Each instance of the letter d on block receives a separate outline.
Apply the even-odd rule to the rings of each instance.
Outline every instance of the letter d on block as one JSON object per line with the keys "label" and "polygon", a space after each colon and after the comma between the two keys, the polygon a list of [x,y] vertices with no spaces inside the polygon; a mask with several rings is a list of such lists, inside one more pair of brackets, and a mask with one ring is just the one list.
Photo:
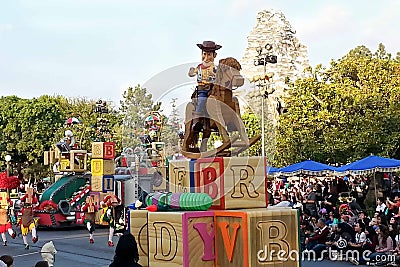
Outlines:
{"label": "letter d on block", "polygon": [[178,237],[176,231],[172,225],[168,223],[164,222],[156,222],[152,224],[155,229],[156,241],[156,251],[153,257],[157,260],[165,261],[169,261],[173,260],[177,253],[178,243]]}

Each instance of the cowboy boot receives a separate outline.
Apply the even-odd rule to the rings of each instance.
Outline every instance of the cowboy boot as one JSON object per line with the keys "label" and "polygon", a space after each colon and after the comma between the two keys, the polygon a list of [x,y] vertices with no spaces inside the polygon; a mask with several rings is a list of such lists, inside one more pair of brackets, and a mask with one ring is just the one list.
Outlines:
{"label": "cowboy boot", "polygon": [[202,118],[202,114],[198,112],[193,112],[192,115],[193,116],[192,123],[192,131],[196,133],[200,132],[203,128]]}

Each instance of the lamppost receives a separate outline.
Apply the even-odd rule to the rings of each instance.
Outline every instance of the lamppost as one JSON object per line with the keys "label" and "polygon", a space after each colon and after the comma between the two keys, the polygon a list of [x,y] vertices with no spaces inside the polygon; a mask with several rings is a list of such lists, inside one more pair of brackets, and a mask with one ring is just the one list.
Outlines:
{"label": "lamppost", "polygon": [[268,97],[267,85],[267,81],[269,81],[269,78],[273,76],[273,72],[272,75],[267,75],[266,71],[266,67],[267,63],[276,64],[277,62],[277,57],[276,55],[272,55],[272,48],[273,48],[271,44],[268,43],[263,47],[260,46],[256,48],[256,50],[258,54],[254,60],[254,65],[257,66],[263,65],[263,75],[261,79],[259,78],[253,81],[259,81],[259,87],[263,88],[261,105],[262,121],[262,126],[261,124],[262,130],[262,157],[265,158],[265,132],[264,107],[264,101],[266,97]]}
{"label": "lamppost", "polygon": [[7,178],[10,177],[10,162],[12,158],[11,155],[6,155],[5,158],[7,164],[6,168]]}

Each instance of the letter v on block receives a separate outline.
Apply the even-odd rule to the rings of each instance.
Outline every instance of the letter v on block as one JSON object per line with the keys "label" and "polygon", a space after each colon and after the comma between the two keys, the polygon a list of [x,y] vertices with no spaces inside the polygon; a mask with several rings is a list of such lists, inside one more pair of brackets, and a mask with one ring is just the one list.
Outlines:
{"label": "letter v on block", "polygon": [[218,225],[221,231],[224,244],[225,250],[227,254],[229,262],[232,262],[233,254],[236,242],[237,235],[238,233],[238,229],[240,228],[240,224],[238,223],[232,223],[233,232],[232,234],[232,238],[230,237],[229,232],[229,223],[227,222],[218,222]]}

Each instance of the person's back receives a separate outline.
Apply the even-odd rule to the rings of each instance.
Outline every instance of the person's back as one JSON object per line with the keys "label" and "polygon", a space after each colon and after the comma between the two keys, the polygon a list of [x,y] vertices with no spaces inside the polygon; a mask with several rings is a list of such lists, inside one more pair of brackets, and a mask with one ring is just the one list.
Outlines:
{"label": "person's back", "polygon": [[110,267],[142,267],[141,265],[137,263],[139,259],[139,257],[137,245],[136,241],[133,235],[129,233],[125,233],[125,234],[121,236],[117,244],[113,261],[109,266]]}
{"label": "person's back", "polygon": [[36,267],[49,267],[49,263],[46,261],[40,261],[36,263],[35,266]]}

